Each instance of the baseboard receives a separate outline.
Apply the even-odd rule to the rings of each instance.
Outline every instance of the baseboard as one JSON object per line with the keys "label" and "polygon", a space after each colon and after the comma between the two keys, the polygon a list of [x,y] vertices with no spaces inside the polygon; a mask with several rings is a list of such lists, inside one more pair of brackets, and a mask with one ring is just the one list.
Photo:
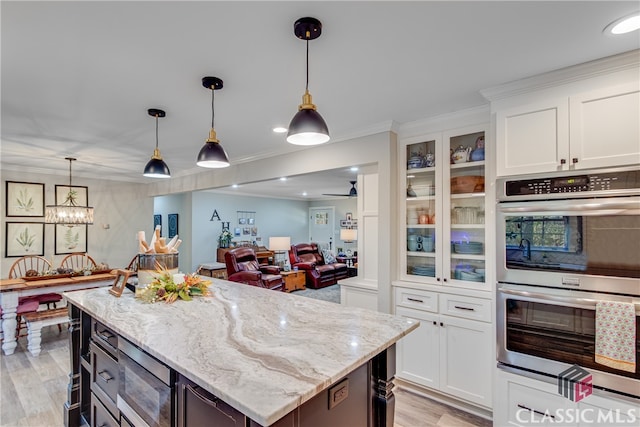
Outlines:
{"label": "baseboard", "polygon": [[469,413],[488,420],[493,420],[492,410],[472,404],[468,402],[457,399],[453,397],[408,381],[397,378],[395,378],[394,383],[397,387],[421,396]]}

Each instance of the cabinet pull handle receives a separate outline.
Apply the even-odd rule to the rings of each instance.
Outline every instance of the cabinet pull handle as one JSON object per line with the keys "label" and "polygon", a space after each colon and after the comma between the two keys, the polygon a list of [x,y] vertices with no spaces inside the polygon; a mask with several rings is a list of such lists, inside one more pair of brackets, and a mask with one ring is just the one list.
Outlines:
{"label": "cabinet pull handle", "polygon": [[407,300],[413,302],[424,303],[424,301],[419,299],[409,298],[408,296]]}
{"label": "cabinet pull handle", "polygon": [[476,309],[468,307],[460,306],[455,305],[454,308],[462,310],[472,311],[476,311],[474,310]]}
{"label": "cabinet pull handle", "polygon": [[572,161],[572,163],[576,164],[576,162],[577,164],[579,160],[578,159],[578,158],[573,158]]}
{"label": "cabinet pull handle", "polygon": [[547,416],[553,419],[555,419],[555,416],[550,414],[533,409],[521,404],[517,404],[517,407],[524,409],[539,415],[547,417]]}
{"label": "cabinet pull handle", "polygon": [[115,336],[109,332],[110,331],[104,330],[102,331],[97,331],[97,335],[102,339],[106,341],[107,341]]}
{"label": "cabinet pull handle", "polygon": [[102,378],[104,381],[108,383],[109,381],[113,379],[113,377],[109,375],[108,371],[100,371],[98,374],[98,376]]}
{"label": "cabinet pull handle", "polygon": [[218,404],[221,400],[213,395],[214,399],[209,398],[209,397],[202,394],[199,390],[202,387],[196,386],[192,386],[189,384],[186,385],[187,390],[191,391],[193,394],[206,404],[214,407],[223,414],[231,420],[236,421],[237,415],[233,413],[228,413],[225,409],[225,405],[218,406]]}
{"label": "cabinet pull handle", "polygon": [[564,165],[565,163],[566,165],[566,159],[560,159],[560,164]]}

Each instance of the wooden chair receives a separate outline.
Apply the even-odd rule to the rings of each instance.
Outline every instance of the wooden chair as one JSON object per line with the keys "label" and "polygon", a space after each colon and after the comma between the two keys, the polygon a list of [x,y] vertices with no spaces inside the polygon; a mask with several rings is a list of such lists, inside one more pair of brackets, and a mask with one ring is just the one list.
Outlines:
{"label": "wooden chair", "polygon": [[11,279],[27,276],[27,272],[33,270],[39,275],[42,273],[51,269],[51,263],[43,257],[32,255],[30,256],[24,256],[15,261],[10,268],[8,278]]}
{"label": "wooden chair", "polygon": [[[37,310],[39,304],[46,304],[49,310],[52,304],[54,309],[57,308],[56,303],[62,300],[62,295],[55,293],[48,293],[30,297],[24,297],[20,298],[16,314],[16,319],[17,323],[16,330],[16,338],[25,335],[20,335],[20,330],[24,328],[25,326],[21,315],[28,312]],[[27,276],[27,272],[36,271],[38,275],[51,269],[51,263],[43,257],[34,255],[32,256],[24,256],[15,261],[11,266],[8,277],[11,279]],[[35,309],[33,309],[33,301],[36,301]]]}
{"label": "wooden chair", "polygon": [[60,267],[65,268],[73,269],[74,271],[83,269],[87,267],[91,268],[95,268],[97,264],[92,257],[85,253],[71,253],[63,258]]}
{"label": "wooden chair", "polygon": [[133,272],[137,272],[138,270],[139,262],[139,258],[137,254],[132,258],[126,269]]}

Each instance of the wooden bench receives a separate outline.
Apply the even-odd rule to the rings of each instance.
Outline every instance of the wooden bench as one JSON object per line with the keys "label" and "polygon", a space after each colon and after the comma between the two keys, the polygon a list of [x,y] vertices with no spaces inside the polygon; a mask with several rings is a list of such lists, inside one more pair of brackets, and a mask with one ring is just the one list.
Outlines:
{"label": "wooden bench", "polygon": [[22,316],[27,326],[28,332],[28,351],[34,356],[38,356],[41,351],[40,347],[41,341],[41,331],[42,327],[53,325],[58,325],[69,322],[68,311],[68,307],[25,313]]}

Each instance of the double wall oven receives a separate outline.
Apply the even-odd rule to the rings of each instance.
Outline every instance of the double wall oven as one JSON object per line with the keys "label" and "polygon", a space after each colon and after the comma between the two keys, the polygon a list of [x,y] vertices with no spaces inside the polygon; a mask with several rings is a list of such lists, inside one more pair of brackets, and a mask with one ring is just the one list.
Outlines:
{"label": "double wall oven", "polygon": [[[499,367],[516,371],[554,377],[575,363],[591,372],[594,387],[640,399],[640,234],[640,170],[627,168],[548,176],[528,176],[524,178],[497,180],[497,235],[497,346]],[[636,304],[636,371],[630,372],[614,369],[595,362],[595,307],[600,300]]]}

